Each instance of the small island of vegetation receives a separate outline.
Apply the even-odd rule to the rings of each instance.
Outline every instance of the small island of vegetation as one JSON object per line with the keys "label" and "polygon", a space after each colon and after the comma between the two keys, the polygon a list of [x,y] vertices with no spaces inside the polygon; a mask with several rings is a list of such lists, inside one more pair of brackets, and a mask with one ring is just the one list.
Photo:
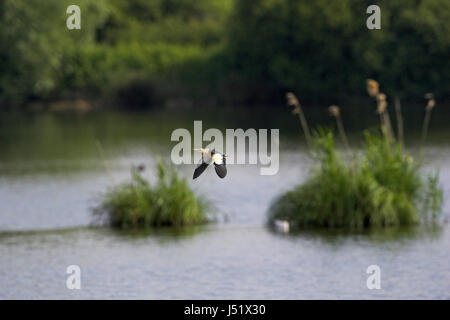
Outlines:
{"label": "small island of vegetation", "polygon": [[[405,150],[402,142],[395,139],[387,110],[386,96],[378,91],[378,83],[372,80],[368,80],[368,93],[376,98],[381,122],[381,132],[372,133],[365,131],[365,141],[362,153],[353,152],[340,153],[335,147],[333,132],[319,128],[314,138],[310,133],[303,111],[296,97],[291,92],[287,96],[289,105],[295,106],[293,113],[299,116],[307,141],[313,149],[311,155],[319,165],[315,167],[307,180],[293,189],[283,194],[273,202],[269,211],[269,224],[274,226],[276,221],[285,221],[293,228],[342,228],[359,229],[373,227],[383,227],[406,226],[437,221],[443,200],[443,193],[439,186],[438,173],[424,176],[421,163]],[[330,111],[336,118],[341,139],[349,151],[348,141],[343,128],[338,106],[331,106]],[[430,113],[435,104],[433,97],[429,93],[423,132],[423,144],[425,141]],[[398,128],[402,129],[402,124],[398,121]]]}
{"label": "small island of vegetation", "polygon": [[167,226],[178,227],[197,225],[207,223],[209,220],[206,213],[209,206],[208,202],[201,197],[195,194],[193,190],[189,187],[187,180],[179,176],[175,170],[166,166],[161,160],[157,166],[157,181],[155,185],[151,185],[146,179],[144,179],[138,169],[132,168],[132,181],[130,182],[121,184],[112,188],[104,194],[102,201],[93,211],[95,215],[106,217],[111,226],[122,229],[138,229],[155,228]]}

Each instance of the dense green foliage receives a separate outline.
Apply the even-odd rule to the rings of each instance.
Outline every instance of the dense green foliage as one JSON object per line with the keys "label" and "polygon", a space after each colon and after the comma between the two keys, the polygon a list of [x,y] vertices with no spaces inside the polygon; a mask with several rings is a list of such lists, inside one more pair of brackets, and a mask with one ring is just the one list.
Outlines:
{"label": "dense green foliage", "polygon": [[98,22],[102,22],[107,13],[106,2],[102,0],[81,0],[76,2],[82,9],[82,30],[70,31],[66,28],[66,8],[74,2],[67,0],[48,0],[44,1],[32,0],[23,1],[5,0],[0,2],[0,108],[8,104],[19,104],[33,98],[41,98],[54,97],[59,89],[67,85],[59,82],[60,73],[65,68],[72,67],[65,64],[67,58],[71,56],[77,49],[95,43],[95,31]]}
{"label": "dense green foliage", "polygon": [[405,152],[400,143],[390,142],[386,136],[382,137],[366,133],[366,141],[363,156],[346,160],[336,152],[332,133],[326,133],[316,140],[318,155],[319,167],[315,169],[307,181],[279,197],[272,205],[270,212],[270,223],[276,219],[287,220],[295,227],[300,228],[310,227],[345,228],[360,229],[370,227],[381,227],[413,225],[422,222],[435,222],[441,209],[443,194],[438,185],[438,175],[433,175],[424,180],[420,170],[420,164],[413,160],[412,156]]}
{"label": "dense green foliage", "polygon": [[110,0],[76,0],[81,9],[81,30],[66,30],[66,7],[74,2],[66,0],[25,1],[5,0],[0,2],[0,108],[25,102],[31,99],[58,99],[79,96],[108,98],[119,103],[140,106],[163,104],[169,99],[184,97],[192,99],[213,98],[218,102],[280,102],[283,91],[291,90],[308,97],[345,98],[364,94],[364,78],[376,78],[385,85],[387,95],[397,94],[407,98],[422,97],[425,92],[433,90],[438,98],[448,96],[450,84],[448,52],[450,48],[450,2],[446,0],[413,1],[405,0],[380,1],[382,24],[382,30],[367,30],[366,25],[368,1],[355,0],[329,1],[265,0]]}
{"label": "dense green foliage", "polygon": [[153,186],[146,180],[135,170],[132,171],[133,178],[132,182],[119,185],[108,191],[105,195],[103,201],[98,207],[94,208],[94,213],[98,215],[107,215],[111,226],[125,229],[148,228],[152,227],[173,226],[177,227],[202,224],[208,221],[205,211],[209,205],[191,190],[186,180],[179,177],[175,171],[167,169],[161,161],[157,166],[158,178],[157,184]]}
{"label": "dense green foliage", "polygon": [[450,18],[450,2],[445,0],[418,1],[398,0],[376,2],[381,8],[381,30],[367,30],[366,25],[366,9],[370,1],[351,0],[329,1],[325,0],[309,1],[283,0],[238,1],[234,13],[231,43],[231,55],[243,74],[251,76],[250,80],[269,82],[276,86],[294,91],[303,96],[314,96],[323,95],[333,97],[352,94],[362,95],[365,78],[375,78],[383,84],[388,95],[398,94],[404,97],[418,97],[428,90],[433,90],[440,95],[449,94],[450,77],[447,71],[450,66],[449,52],[450,46],[450,26],[447,22]]}

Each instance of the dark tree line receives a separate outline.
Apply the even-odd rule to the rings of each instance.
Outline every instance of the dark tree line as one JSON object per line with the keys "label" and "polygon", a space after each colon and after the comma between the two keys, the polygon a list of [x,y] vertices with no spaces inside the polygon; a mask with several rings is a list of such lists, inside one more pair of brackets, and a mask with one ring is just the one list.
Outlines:
{"label": "dark tree line", "polygon": [[450,5],[449,0],[400,0],[378,1],[381,11],[381,30],[367,30],[366,25],[366,8],[372,1],[350,0],[331,1],[273,0],[149,0],[84,0],[76,1],[82,12],[82,30],[69,31],[65,26],[67,6],[74,3],[68,0],[24,1],[5,0],[0,2],[0,108],[10,108],[33,100],[62,99],[77,96],[101,98],[112,97],[126,104],[130,97],[142,104],[158,104],[170,97],[186,97],[199,100],[213,97],[218,103],[278,103],[286,90],[293,90],[306,99],[349,99],[364,95],[365,78],[375,78],[381,83],[385,92],[409,99],[420,99],[425,92],[433,91],[439,99],[449,97]]}

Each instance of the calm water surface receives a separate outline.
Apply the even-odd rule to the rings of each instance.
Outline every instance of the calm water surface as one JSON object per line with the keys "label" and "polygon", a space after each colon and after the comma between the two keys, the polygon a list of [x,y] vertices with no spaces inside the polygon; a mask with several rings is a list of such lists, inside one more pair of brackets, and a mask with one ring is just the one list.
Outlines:
{"label": "calm water surface", "polygon": [[[53,114],[7,115],[0,118],[0,299],[81,298],[208,299],[320,299],[324,298],[429,299],[450,299],[450,226],[445,223],[439,228],[417,228],[352,234],[335,232],[303,232],[296,234],[282,234],[270,231],[264,226],[268,207],[277,195],[305,179],[312,163],[304,152],[305,147],[298,135],[297,121],[285,111],[267,112],[259,109],[249,112],[223,111],[212,114],[203,112],[180,115],[173,111],[149,114],[97,113],[82,115]],[[169,158],[171,147],[170,134],[175,128],[184,127],[192,129],[194,120],[201,120],[205,128],[280,128],[280,170],[276,176],[261,176],[257,165],[246,166],[230,165],[228,178],[219,181],[212,169],[191,184],[195,190],[214,202],[219,211],[217,223],[197,228],[141,233],[124,233],[97,226],[89,209],[98,202],[98,196],[109,186],[129,179],[130,166],[145,163],[147,168],[145,173],[150,179],[154,178],[153,166],[159,156]],[[428,145],[424,151],[426,170],[439,169],[446,200],[450,195],[450,145],[449,112],[441,111],[433,119]],[[376,125],[377,117],[362,111],[348,120],[351,140],[358,144],[360,128]],[[73,264],[80,265],[82,272],[82,290],[66,290],[66,267]],[[382,290],[368,290],[366,268],[373,264],[380,265]],[[421,118],[410,116],[408,145],[415,153]],[[100,141],[112,174],[107,173],[95,141]],[[334,124],[326,115],[318,114],[311,121],[327,125]],[[194,165],[179,168],[182,175],[190,179]],[[444,202],[444,217],[449,217],[449,201]]]}

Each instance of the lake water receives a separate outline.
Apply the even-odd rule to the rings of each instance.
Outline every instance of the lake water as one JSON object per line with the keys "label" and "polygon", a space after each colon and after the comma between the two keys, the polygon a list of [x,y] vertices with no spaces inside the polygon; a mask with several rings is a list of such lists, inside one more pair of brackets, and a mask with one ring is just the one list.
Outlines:
{"label": "lake water", "polygon": [[[304,180],[312,164],[305,152],[305,145],[299,134],[298,121],[281,106],[279,110],[256,108],[245,112],[241,109],[214,111],[181,112],[174,110],[151,113],[92,113],[80,115],[43,113],[39,114],[9,114],[0,116],[0,299],[136,299],[405,299],[450,299],[450,226],[446,223],[434,228],[414,228],[352,233],[329,231],[283,234],[272,231],[265,227],[267,211],[271,201],[279,194]],[[176,230],[168,229],[143,233],[120,232],[96,225],[90,210],[107,187],[129,179],[131,166],[143,163],[146,167],[145,175],[154,179],[153,167],[159,156],[169,159],[172,146],[170,135],[174,129],[183,127],[192,130],[194,120],[203,120],[203,128],[280,128],[280,171],[274,176],[260,176],[258,165],[230,165],[226,179],[219,180],[212,169],[190,184],[196,191],[211,200],[218,209],[218,222],[206,226]],[[447,221],[450,210],[450,149],[449,107],[437,108],[432,120],[428,143],[424,151],[425,170],[439,169],[445,198],[443,216]],[[362,128],[376,126],[378,119],[372,109],[362,108],[343,115],[352,142],[357,146]],[[413,152],[417,152],[423,109],[406,114],[407,144]],[[66,289],[66,268],[70,265],[80,265],[82,286],[81,290]],[[369,290],[366,285],[368,265],[378,265],[381,269],[381,290]],[[310,122],[332,126],[333,122],[323,109],[307,112]],[[182,175],[190,179],[194,165],[178,167]],[[102,144],[103,156],[99,154],[96,141]],[[105,158],[111,172],[105,171]]]}

